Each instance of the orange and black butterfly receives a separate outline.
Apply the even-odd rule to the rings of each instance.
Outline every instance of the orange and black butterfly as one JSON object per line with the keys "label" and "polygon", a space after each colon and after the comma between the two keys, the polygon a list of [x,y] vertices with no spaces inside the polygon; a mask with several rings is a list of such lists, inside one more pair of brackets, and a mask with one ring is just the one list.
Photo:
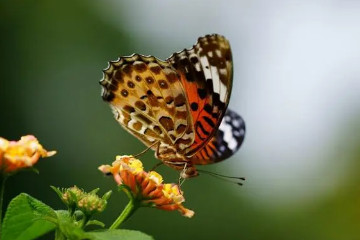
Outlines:
{"label": "orange and black butterfly", "polygon": [[147,146],[156,151],[155,156],[165,164],[175,169],[182,171],[182,177],[186,178],[199,175],[194,165],[205,165],[223,160],[234,154],[242,144],[245,134],[245,123],[239,115],[227,108],[229,102],[232,85],[233,73],[232,55],[228,40],[217,34],[202,36],[193,47],[174,54],[164,61],[151,56],[147,56],[136,54],[120,58],[116,61],[111,61],[108,68],[104,70],[104,76],[100,83],[102,87],[102,99],[110,103],[117,121],[129,132],[138,138]]}

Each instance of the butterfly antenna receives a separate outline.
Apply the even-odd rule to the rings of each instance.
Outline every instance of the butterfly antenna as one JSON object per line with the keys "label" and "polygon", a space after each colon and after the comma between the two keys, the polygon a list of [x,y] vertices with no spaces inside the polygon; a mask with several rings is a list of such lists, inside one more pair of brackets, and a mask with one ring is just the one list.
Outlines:
{"label": "butterfly antenna", "polygon": [[[228,176],[226,175],[216,173],[204,170],[199,169],[196,171],[203,173],[208,174],[208,175],[219,179],[225,181],[232,183],[234,183],[241,186],[243,185],[243,181],[245,181],[245,178],[243,177]],[[233,181],[230,179],[234,179],[239,180],[241,181]]]}
{"label": "butterfly antenna", "polygon": [[145,153],[155,145],[159,143],[157,140],[156,142],[155,142],[148,147],[146,149],[139,153],[133,156],[134,158],[135,156],[135,158],[140,156],[144,154]]}

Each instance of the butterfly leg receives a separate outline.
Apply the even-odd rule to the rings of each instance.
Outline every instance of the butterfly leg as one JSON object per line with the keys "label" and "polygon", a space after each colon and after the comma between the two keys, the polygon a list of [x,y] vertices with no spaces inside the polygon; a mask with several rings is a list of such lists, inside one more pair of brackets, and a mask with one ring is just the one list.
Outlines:
{"label": "butterfly leg", "polygon": [[160,144],[160,143],[161,142],[157,141],[155,142],[146,148],[146,149],[139,153],[134,155],[134,157],[138,157],[145,153],[150,149],[157,144],[158,144],[157,151],[158,152]]}
{"label": "butterfly leg", "polygon": [[[159,150],[160,152],[160,141],[158,141],[156,142],[155,143],[151,145],[151,147],[155,145],[156,144],[158,144],[156,149],[155,156],[157,159],[160,153]],[[153,171],[158,167],[163,164],[164,164],[164,162],[160,162],[155,165],[154,166],[151,170],[152,171]]]}
{"label": "butterfly leg", "polygon": [[187,162],[185,162],[183,170],[181,172],[179,177],[178,182],[179,187],[181,187],[181,185],[185,182],[186,178],[183,176],[187,174],[186,173]]}

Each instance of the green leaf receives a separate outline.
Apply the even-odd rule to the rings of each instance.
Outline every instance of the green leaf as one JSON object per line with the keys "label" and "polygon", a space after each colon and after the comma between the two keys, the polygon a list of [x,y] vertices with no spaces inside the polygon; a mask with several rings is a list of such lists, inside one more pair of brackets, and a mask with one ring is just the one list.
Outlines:
{"label": "green leaf", "polygon": [[49,187],[55,191],[55,192],[59,197],[63,202],[62,198],[63,194],[61,190],[59,188],[52,186]]}
{"label": "green leaf", "polygon": [[53,209],[47,205],[36,199],[24,193],[21,193],[10,202],[5,215],[3,224],[2,229],[2,240],[21,240],[34,239],[52,230],[56,227],[55,223],[57,222],[57,216]]}
{"label": "green leaf", "polygon": [[117,230],[111,230],[100,232],[89,232],[85,235],[89,238],[93,240],[154,240],[152,237],[146,234],[139,231],[129,230],[119,229],[115,229]]}
{"label": "green leaf", "polygon": [[96,194],[100,189],[101,188],[97,188],[89,192],[89,194]]}
{"label": "green leaf", "polygon": [[111,189],[110,191],[106,192],[102,197],[103,200],[107,201],[110,197],[112,193]]}

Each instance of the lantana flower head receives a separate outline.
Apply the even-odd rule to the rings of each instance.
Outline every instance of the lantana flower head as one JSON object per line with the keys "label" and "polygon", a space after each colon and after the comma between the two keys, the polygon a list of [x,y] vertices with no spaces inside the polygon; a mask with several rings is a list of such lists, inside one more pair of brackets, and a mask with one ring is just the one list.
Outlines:
{"label": "lantana flower head", "polygon": [[68,188],[62,188],[62,189],[51,186],[51,187],[57,194],[63,202],[69,209],[70,213],[73,214],[76,210],[80,210],[87,216],[91,216],[95,214],[95,213],[99,213],[105,210],[107,203],[107,201],[111,194],[111,191],[107,192],[101,197],[98,196],[97,193],[99,189],[95,189],[90,192],[86,192],[76,186]]}
{"label": "lantana flower head", "polygon": [[[62,189],[58,191],[57,192],[59,196],[66,206],[67,205],[73,212],[77,206],[78,201],[84,197],[86,193],[81,189],[76,186],[73,186],[73,187]],[[52,189],[56,190],[55,188]]]}
{"label": "lantana flower head", "polygon": [[164,184],[162,176],[158,173],[154,171],[146,172],[143,168],[142,162],[132,156],[124,156],[117,156],[115,161],[111,165],[103,165],[99,167],[99,170],[108,175],[113,175],[114,179],[118,185],[123,187],[124,191],[135,201],[139,203],[141,206],[154,207],[161,209],[170,211],[177,210],[184,216],[191,217],[195,214],[192,210],[185,208],[182,204],[185,200],[182,192],[177,184]]}
{"label": "lantana flower head", "polygon": [[78,201],[78,208],[86,215],[91,216],[96,213],[99,213],[104,211],[107,205],[107,200],[100,198],[98,195],[94,194],[88,194]]}
{"label": "lantana flower head", "polygon": [[49,157],[54,155],[57,151],[49,151],[45,150],[35,137],[31,135],[21,137],[20,141],[9,141],[5,139],[0,137],[0,167],[3,174],[12,173],[24,168],[28,168],[36,164],[40,157]]}

